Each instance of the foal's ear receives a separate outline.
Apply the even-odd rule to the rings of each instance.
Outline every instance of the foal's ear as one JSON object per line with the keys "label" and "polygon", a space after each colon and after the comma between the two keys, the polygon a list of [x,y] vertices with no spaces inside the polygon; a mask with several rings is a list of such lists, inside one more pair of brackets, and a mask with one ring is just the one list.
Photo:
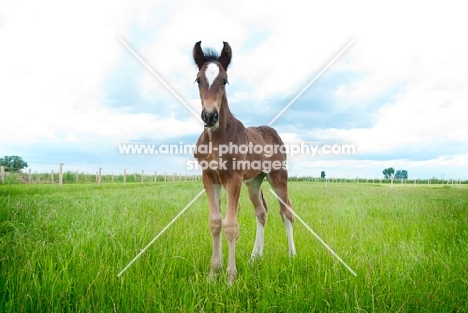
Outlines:
{"label": "foal's ear", "polygon": [[194,45],[193,52],[193,57],[195,62],[200,70],[203,65],[205,61],[205,56],[203,51],[201,47],[201,40]]}
{"label": "foal's ear", "polygon": [[221,63],[225,70],[226,72],[228,67],[228,66],[230,63],[232,56],[232,51],[230,45],[226,42],[223,41],[223,45],[224,45],[219,58],[219,62]]}

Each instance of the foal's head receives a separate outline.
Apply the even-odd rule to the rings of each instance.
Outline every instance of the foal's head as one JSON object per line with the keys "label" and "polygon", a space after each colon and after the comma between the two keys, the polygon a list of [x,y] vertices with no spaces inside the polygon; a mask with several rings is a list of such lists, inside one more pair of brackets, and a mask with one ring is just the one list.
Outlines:
{"label": "foal's head", "polygon": [[230,46],[227,42],[223,42],[224,46],[219,56],[212,51],[204,52],[201,47],[201,40],[194,45],[193,54],[194,60],[199,69],[196,80],[198,84],[202,106],[202,110],[201,117],[206,127],[210,128],[218,125],[219,111],[220,113],[222,100],[225,95],[225,86],[228,82],[226,71],[231,60],[232,54]]}

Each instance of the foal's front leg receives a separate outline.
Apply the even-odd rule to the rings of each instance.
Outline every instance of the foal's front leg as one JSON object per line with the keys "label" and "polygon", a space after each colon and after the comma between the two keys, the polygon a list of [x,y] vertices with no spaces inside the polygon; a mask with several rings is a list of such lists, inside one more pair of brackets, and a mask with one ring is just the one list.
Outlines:
{"label": "foal's front leg", "polygon": [[220,200],[221,185],[217,179],[212,175],[207,174],[209,173],[203,173],[203,181],[206,192],[208,197],[209,203],[209,223],[212,236],[212,247],[211,270],[211,275],[214,276],[222,267],[222,240],[221,236],[222,222],[222,216],[220,208]]}
{"label": "foal's front leg", "polygon": [[239,229],[237,221],[237,215],[238,211],[239,201],[240,192],[242,184],[242,177],[237,174],[233,174],[227,181],[225,185],[227,196],[227,201],[226,216],[223,224],[224,228],[224,232],[228,243],[228,263],[227,270],[228,278],[228,283],[232,284],[237,275],[235,255],[236,242],[238,238],[239,234]]}

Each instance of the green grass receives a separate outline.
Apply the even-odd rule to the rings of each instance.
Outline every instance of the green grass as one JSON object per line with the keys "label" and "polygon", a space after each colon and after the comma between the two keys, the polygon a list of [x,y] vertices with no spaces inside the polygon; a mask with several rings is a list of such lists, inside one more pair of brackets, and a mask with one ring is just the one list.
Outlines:
{"label": "green grass", "polygon": [[[266,190],[270,187],[266,182],[263,188],[269,207],[264,256],[252,265],[248,263],[255,235],[255,221],[245,188],[242,193],[239,221],[241,227],[237,250],[238,278],[231,288],[225,282],[225,276],[214,282],[208,279],[211,248],[206,195],[200,198],[119,279],[117,275],[133,258],[203,187],[199,181],[178,183],[78,185],[0,185],[0,312],[315,312],[468,312],[468,189],[443,186],[395,186],[391,190],[388,185],[328,183],[328,187],[318,183],[290,182],[290,197],[296,212],[358,273],[356,278],[324,248],[298,221],[294,226],[298,256],[292,259],[287,257],[287,239],[278,211],[277,200]],[[226,261],[226,245],[224,241],[224,256]]]}

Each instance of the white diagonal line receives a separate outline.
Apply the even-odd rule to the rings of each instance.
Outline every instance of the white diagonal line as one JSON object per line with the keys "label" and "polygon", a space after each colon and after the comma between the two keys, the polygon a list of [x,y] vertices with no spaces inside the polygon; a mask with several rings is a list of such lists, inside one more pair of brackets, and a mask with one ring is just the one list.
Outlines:
{"label": "white diagonal line", "polygon": [[178,96],[178,94],[173,91],[171,87],[164,82],[154,71],[150,66],[140,58],[138,54],[131,49],[125,41],[119,37],[119,41],[140,61],[160,82],[181,102],[201,123],[203,123],[200,117],[200,116],[193,111],[191,107],[187,105],[187,104],[182,98]]}
{"label": "white diagonal line", "polygon": [[167,224],[156,236],[148,245],[137,254],[134,258],[116,277],[120,277],[137,259],[155,242],[172,224],[190,207],[201,195],[205,190],[204,188],[189,204],[187,204],[185,208]]}
{"label": "white diagonal line", "polygon": [[327,245],[307,224],[290,208],[272,189],[268,189],[286,208],[303,224],[306,228],[308,230],[329,250],[347,269],[355,276],[357,276],[357,274],[339,257],[334,250]]}
{"label": "white diagonal line", "polygon": [[268,125],[270,125],[286,111],[302,94],[304,92],[333,64],[349,47],[355,40],[355,38],[341,50],[341,51],[313,78],[313,80],[308,83],[291,101],[270,121]]}

